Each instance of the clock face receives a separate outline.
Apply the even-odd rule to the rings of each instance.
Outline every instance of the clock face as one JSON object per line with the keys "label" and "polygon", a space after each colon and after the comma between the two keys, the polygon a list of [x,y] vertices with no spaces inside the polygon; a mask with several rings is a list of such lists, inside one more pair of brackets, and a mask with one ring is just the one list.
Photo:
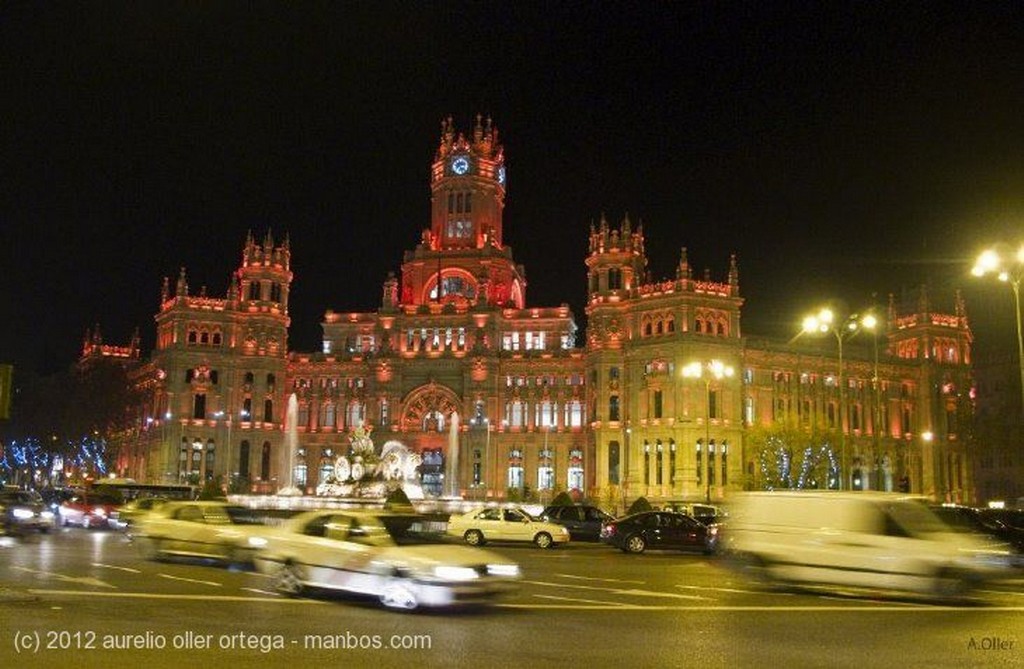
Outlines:
{"label": "clock face", "polygon": [[458,175],[464,175],[469,169],[469,162],[467,158],[463,156],[455,157],[451,164],[451,168],[454,173]]}
{"label": "clock face", "polygon": [[500,184],[504,185],[506,177],[505,168],[504,166],[499,166],[497,173],[497,179]]}

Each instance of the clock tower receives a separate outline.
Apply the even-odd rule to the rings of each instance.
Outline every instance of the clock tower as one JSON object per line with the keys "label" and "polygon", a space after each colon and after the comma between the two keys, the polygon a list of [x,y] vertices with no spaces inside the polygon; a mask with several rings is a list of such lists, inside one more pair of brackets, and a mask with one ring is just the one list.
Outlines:
{"label": "clock tower", "polygon": [[461,133],[456,134],[450,117],[443,122],[440,142],[431,170],[432,208],[431,229],[432,236],[439,241],[442,249],[484,248],[489,245],[502,246],[502,215],[506,185],[506,180],[503,150],[498,141],[498,131],[492,125],[490,117],[484,123],[478,114],[472,136],[469,140]]}
{"label": "clock tower", "polygon": [[405,306],[432,303],[451,303],[520,309],[524,307],[526,282],[524,269],[513,261],[511,249],[503,245],[503,209],[507,183],[503,148],[498,141],[498,132],[490,120],[477,115],[471,138],[456,132],[450,117],[443,122],[439,145],[431,167],[431,228],[423,230],[421,241],[415,250],[406,254],[403,264],[399,304]]}

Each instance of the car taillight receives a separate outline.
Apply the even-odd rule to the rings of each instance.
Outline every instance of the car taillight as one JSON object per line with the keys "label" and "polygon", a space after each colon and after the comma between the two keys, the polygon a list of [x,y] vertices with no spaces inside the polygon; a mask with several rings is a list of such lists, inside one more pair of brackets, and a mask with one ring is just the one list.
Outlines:
{"label": "car taillight", "polygon": [[616,531],[616,525],[603,525],[601,531],[601,537],[609,537],[614,535]]}

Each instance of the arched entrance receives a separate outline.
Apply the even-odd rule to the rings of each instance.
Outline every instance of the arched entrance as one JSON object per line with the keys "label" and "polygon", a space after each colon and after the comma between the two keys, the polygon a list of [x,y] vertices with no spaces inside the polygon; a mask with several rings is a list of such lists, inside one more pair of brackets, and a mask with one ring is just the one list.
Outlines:
{"label": "arched entrance", "polygon": [[[444,492],[444,480],[445,464],[448,458],[448,434],[452,413],[461,411],[459,397],[448,387],[432,381],[411,391],[403,401],[403,413],[400,420],[403,430],[409,437],[409,445],[422,457],[421,480],[424,494],[428,496],[441,496]],[[465,482],[460,472],[459,478],[460,488]]]}

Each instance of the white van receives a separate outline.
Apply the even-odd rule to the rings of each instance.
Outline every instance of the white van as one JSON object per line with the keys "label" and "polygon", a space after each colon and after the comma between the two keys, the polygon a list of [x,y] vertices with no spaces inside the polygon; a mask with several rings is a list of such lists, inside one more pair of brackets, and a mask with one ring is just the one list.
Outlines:
{"label": "white van", "polygon": [[953,531],[928,509],[924,498],[888,493],[821,491],[737,493],[731,500],[729,524],[725,536],[726,549],[737,564],[761,579],[808,585],[827,585],[925,593],[943,597],[963,595],[982,582],[1007,575],[1008,554],[992,550],[973,536]]}

